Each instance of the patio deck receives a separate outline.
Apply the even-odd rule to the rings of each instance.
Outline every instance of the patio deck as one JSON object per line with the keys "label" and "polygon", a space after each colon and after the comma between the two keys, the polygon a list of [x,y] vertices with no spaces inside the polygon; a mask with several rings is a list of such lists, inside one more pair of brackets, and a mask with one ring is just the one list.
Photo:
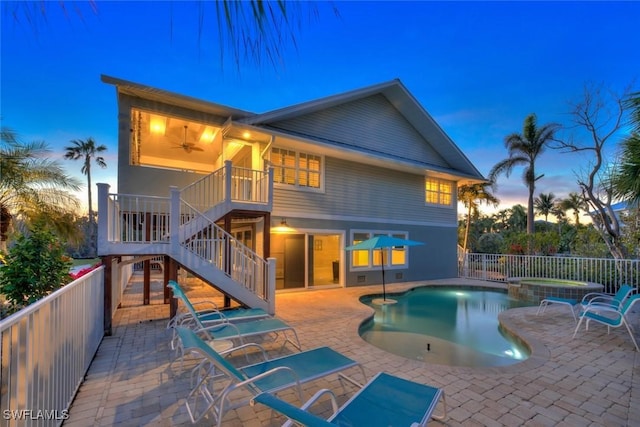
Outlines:
{"label": "patio deck", "polygon": [[[360,295],[380,292],[380,286],[359,287],[284,293],[277,295],[277,315],[296,328],[304,349],[326,344],[363,364],[369,377],[379,371],[384,371],[409,379],[444,388],[448,405],[448,417],[445,423],[433,421],[431,425],[468,426],[627,426],[636,425],[640,419],[640,354],[636,353],[625,329],[617,328],[607,335],[606,328],[594,324],[588,333],[582,333],[575,340],[571,339],[575,325],[563,306],[550,306],[544,316],[536,316],[536,307],[516,309],[503,313],[503,320],[533,347],[533,356],[524,362],[505,368],[465,368],[428,364],[387,353],[363,341],[357,334],[358,326],[370,313],[369,308],[357,302]],[[168,306],[162,304],[160,276],[152,284],[152,305],[138,305],[142,300],[140,278],[135,276],[125,296],[123,308],[118,309],[114,321],[113,335],[104,339],[72,406],[64,426],[192,426],[183,402],[189,390],[189,375],[169,366],[172,356],[166,324],[168,320]],[[245,406],[229,413],[224,419],[223,426],[263,426],[280,425],[283,420],[264,407]],[[325,387],[334,389],[343,403],[355,390],[341,388],[337,379],[331,378],[304,386],[306,393]],[[206,285],[191,284],[186,287],[190,298],[217,298]],[[496,285],[485,282],[452,279],[424,282],[430,284],[447,284],[454,283]],[[387,284],[388,293],[413,287],[417,283]],[[632,321],[637,330],[640,315],[636,312]],[[211,425],[211,420],[205,420],[200,425]]]}

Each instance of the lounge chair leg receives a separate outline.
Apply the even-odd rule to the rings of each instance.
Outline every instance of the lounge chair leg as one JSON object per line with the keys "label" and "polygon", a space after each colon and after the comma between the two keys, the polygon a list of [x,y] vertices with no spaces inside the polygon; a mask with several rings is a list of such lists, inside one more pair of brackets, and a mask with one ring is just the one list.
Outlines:
{"label": "lounge chair leg", "polygon": [[[572,338],[575,338],[578,331],[584,318],[585,317],[580,317],[580,320],[579,320],[574,332]],[[588,325],[588,320],[587,323]]]}
{"label": "lounge chair leg", "polygon": [[432,418],[436,420],[442,421],[442,420],[446,419],[447,415],[446,395],[444,390],[442,390],[443,415],[432,415]]}
{"label": "lounge chair leg", "polygon": [[629,322],[627,322],[623,320],[628,332],[635,347],[636,351],[640,352],[640,348],[639,348],[637,343],[634,337],[632,329],[628,323]]}

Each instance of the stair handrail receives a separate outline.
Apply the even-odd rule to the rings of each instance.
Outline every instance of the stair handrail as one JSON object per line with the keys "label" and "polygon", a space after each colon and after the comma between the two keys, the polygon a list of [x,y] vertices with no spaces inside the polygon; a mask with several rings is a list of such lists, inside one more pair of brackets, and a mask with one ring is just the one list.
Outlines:
{"label": "stair handrail", "polygon": [[[265,300],[268,296],[267,286],[270,263],[233,236],[193,206],[180,197],[180,208],[179,212],[180,226],[185,227],[194,226],[193,230],[183,230],[183,237],[178,243],[188,251],[202,260],[213,264],[236,282],[256,295]],[[198,222],[194,220],[197,216]]]}

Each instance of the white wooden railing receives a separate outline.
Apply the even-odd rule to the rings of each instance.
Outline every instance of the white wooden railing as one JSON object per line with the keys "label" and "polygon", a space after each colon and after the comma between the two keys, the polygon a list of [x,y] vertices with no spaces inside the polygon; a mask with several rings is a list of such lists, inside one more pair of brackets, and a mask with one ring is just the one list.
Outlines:
{"label": "white wooden railing", "polygon": [[[180,245],[194,255],[203,260],[211,263],[224,272],[240,285],[248,289],[254,294],[265,300],[268,294],[268,278],[269,266],[268,261],[261,257],[255,252],[239,241],[212,221],[200,218],[200,221],[195,221],[201,214],[181,198],[180,203],[181,234],[186,237],[180,240]],[[202,225],[205,220],[207,221],[206,226]]]}
{"label": "white wooden railing", "polygon": [[59,426],[68,416],[68,409],[85,375],[103,337],[104,307],[104,267],[100,267],[70,283],[42,299],[0,321],[1,358],[0,383],[0,415],[3,426]]}
{"label": "white wooden railing", "polygon": [[[226,161],[224,167],[182,189],[172,187],[170,197],[161,197],[124,194],[109,194],[107,184],[98,184],[98,251],[100,255],[146,253],[136,245],[145,244],[154,246],[146,254],[165,254],[181,260],[184,253],[196,260],[212,264],[239,285],[265,301],[270,301],[271,287],[275,288],[275,278],[271,284],[270,263],[228,233],[214,222],[221,212],[227,212],[234,208],[270,211],[272,203],[273,170],[263,171],[234,167]],[[223,205],[223,209],[212,215],[212,210]]]}
{"label": "white wooden railing", "polygon": [[262,171],[232,166],[231,161],[226,161],[223,167],[186,187],[181,190],[181,198],[199,212],[204,213],[211,208],[222,203],[236,202],[270,204],[270,198],[269,171]]}
{"label": "white wooden railing", "polygon": [[464,278],[506,282],[509,277],[531,277],[552,278],[600,283],[605,286],[605,292],[612,293],[622,284],[628,284],[640,289],[640,260],[625,259],[621,260],[614,259],[548,256],[486,254],[470,253],[462,256],[459,265],[459,276]]}

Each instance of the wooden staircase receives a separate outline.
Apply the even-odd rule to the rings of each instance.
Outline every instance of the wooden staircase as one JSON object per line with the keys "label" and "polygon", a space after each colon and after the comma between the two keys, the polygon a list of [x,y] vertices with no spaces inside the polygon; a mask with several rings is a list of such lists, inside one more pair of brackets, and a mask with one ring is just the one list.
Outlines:
{"label": "wooden staircase", "polygon": [[[171,187],[169,197],[137,195],[109,194],[109,185],[98,183],[98,256],[131,255],[135,256],[166,255],[229,297],[247,306],[261,308],[271,312],[275,311],[275,259],[266,260],[214,222],[235,211],[263,213],[272,211],[273,171],[259,171],[233,167],[230,161],[225,166],[182,189]],[[269,224],[265,224],[265,233],[269,233]]]}

